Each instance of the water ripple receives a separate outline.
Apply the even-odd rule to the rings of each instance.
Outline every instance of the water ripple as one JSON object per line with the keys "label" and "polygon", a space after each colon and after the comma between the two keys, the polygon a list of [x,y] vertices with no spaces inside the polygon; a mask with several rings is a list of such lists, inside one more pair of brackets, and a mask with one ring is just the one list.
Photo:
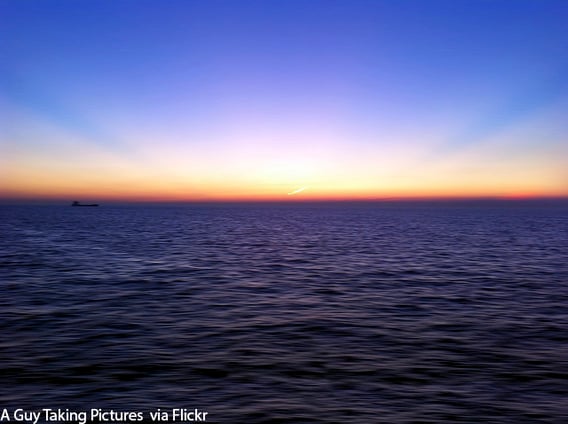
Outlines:
{"label": "water ripple", "polygon": [[411,204],[307,205],[230,205],[166,207],[105,206],[98,208],[6,207],[1,211],[0,280],[0,363],[5,377],[0,386],[2,406],[34,409],[48,407],[135,410],[192,406],[210,411],[208,422],[286,423],[359,423],[468,422],[561,423],[568,415],[566,396],[568,384],[568,214],[565,207],[436,206]]}

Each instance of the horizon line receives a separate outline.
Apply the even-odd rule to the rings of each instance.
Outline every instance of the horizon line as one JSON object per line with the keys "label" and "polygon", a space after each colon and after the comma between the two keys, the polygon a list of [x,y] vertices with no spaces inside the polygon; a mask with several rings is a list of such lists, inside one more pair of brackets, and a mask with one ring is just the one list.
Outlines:
{"label": "horizon line", "polygon": [[100,204],[205,204],[241,204],[245,203],[256,204],[268,204],[272,203],[287,204],[314,203],[384,203],[427,202],[490,202],[494,201],[507,202],[540,201],[568,201],[568,195],[560,196],[544,196],[530,195],[524,196],[505,195],[501,196],[400,196],[378,197],[340,197],[318,198],[301,198],[297,197],[291,198],[237,198],[185,199],[127,198],[102,198],[92,197],[86,198],[75,197],[71,198],[49,197],[0,197],[0,204],[20,204],[59,203],[70,204],[76,200],[83,202],[96,202]]}

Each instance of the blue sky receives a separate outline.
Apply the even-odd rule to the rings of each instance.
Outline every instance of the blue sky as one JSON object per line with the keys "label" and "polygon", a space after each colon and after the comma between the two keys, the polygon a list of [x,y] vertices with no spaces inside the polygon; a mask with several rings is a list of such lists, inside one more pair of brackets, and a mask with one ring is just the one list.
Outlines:
{"label": "blue sky", "polygon": [[[568,195],[566,114],[568,102],[568,2],[547,0],[357,1],[114,1],[0,0],[1,38],[0,111],[6,120],[0,128],[3,176],[0,195],[69,195],[84,192],[99,196],[113,192],[116,196],[166,198],[278,197],[306,185],[301,195],[319,197],[454,195]],[[68,182],[82,168],[101,176]]]}

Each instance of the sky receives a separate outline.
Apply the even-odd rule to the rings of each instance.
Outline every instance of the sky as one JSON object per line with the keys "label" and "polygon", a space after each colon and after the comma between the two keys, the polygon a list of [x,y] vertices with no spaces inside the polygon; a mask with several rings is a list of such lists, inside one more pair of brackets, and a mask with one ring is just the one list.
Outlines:
{"label": "sky", "polygon": [[568,2],[551,0],[199,0],[0,0],[0,198],[102,201],[108,199],[157,201],[226,200],[364,199],[442,197],[568,197]]}

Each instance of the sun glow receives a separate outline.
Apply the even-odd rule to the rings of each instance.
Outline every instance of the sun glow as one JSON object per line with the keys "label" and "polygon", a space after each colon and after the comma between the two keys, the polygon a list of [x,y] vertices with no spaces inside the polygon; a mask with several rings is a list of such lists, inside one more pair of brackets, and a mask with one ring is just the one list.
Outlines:
{"label": "sun glow", "polygon": [[304,191],[308,187],[301,187],[301,188],[294,190],[286,194],[290,195],[294,195]]}

